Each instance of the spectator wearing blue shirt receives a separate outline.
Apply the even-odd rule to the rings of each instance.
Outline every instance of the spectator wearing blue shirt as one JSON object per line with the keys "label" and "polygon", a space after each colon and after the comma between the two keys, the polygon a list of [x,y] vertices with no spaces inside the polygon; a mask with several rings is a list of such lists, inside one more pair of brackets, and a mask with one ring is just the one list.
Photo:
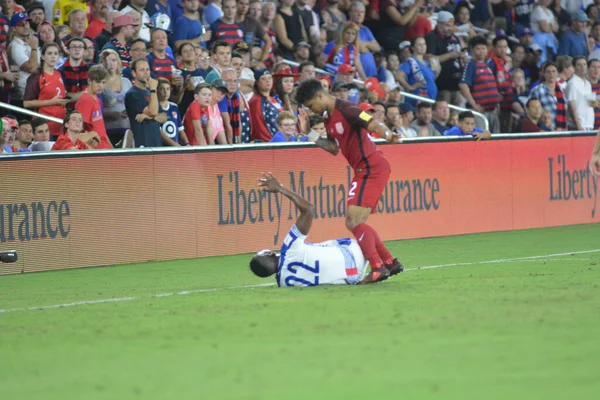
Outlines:
{"label": "spectator wearing blue shirt", "polygon": [[210,0],[208,5],[204,8],[203,17],[203,21],[205,25],[210,25],[217,20],[223,17],[223,12],[221,6],[223,0]]}
{"label": "spectator wearing blue shirt", "polygon": [[288,111],[284,111],[279,114],[277,119],[277,123],[278,131],[272,138],[269,142],[297,142],[295,141],[308,142],[308,136],[304,136],[300,138],[297,138],[298,134],[298,123],[295,116],[292,112]]}
{"label": "spectator wearing blue shirt", "polygon": [[351,6],[349,12],[349,17],[350,21],[355,23],[359,28],[358,34],[360,58],[364,72],[367,78],[378,76],[378,71],[373,54],[381,51],[381,47],[368,27],[363,25],[366,11],[364,3],[356,1],[354,1]]}
{"label": "spectator wearing blue shirt", "polygon": [[580,9],[573,17],[571,26],[562,36],[559,44],[558,55],[567,55],[572,57],[583,56],[587,58],[589,51],[587,44],[587,37],[584,31],[586,24],[590,21],[585,12]]}
{"label": "spectator wearing blue shirt", "polygon": [[468,111],[464,111],[459,114],[458,119],[458,125],[453,127],[444,133],[444,136],[462,136],[471,135],[478,140],[491,138],[491,133],[488,131],[483,131],[475,127],[475,118],[472,112]]}
{"label": "spectator wearing blue shirt", "polygon": [[198,12],[199,0],[182,0],[182,4],[184,11],[183,15],[175,21],[173,36],[174,44],[174,48],[179,48],[184,43],[188,42],[198,44],[203,47],[206,47],[206,42],[204,41],[210,39],[210,33],[205,32]]}
{"label": "spectator wearing blue shirt", "polygon": [[446,101],[442,100],[437,100],[434,104],[432,108],[433,117],[431,122],[434,127],[441,135],[445,135],[448,130],[452,128],[452,125],[449,124],[450,114],[450,110]]}
{"label": "spectator wearing blue shirt", "polygon": [[158,112],[166,114],[166,121],[161,124],[161,136],[164,146],[180,146],[180,144],[189,145],[189,141],[185,132],[181,115],[178,105],[169,101],[171,94],[171,84],[167,79],[159,78],[158,80],[157,95],[159,106]]}

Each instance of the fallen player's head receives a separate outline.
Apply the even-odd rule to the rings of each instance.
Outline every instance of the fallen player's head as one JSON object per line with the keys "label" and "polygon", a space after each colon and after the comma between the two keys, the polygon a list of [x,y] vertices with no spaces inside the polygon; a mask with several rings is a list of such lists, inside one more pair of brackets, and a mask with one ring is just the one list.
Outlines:
{"label": "fallen player's head", "polygon": [[278,268],[279,262],[279,254],[278,254],[271,250],[262,250],[255,255],[250,262],[250,268],[254,274],[258,276],[263,278],[268,277],[276,273]]}

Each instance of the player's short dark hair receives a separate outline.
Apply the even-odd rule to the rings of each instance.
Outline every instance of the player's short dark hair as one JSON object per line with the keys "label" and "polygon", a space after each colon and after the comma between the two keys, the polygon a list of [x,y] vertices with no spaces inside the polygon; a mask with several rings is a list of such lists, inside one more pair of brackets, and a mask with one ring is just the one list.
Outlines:
{"label": "player's short dark hair", "polygon": [[531,97],[531,99],[530,97],[526,103],[526,108],[529,108],[530,103],[534,101],[539,101],[537,102],[541,101],[536,97]]}
{"label": "player's short dark hair", "polygon": [[480,35],[475,36],[469,40],[469,48],[472,49],[478,45],[485,45],[487,48],[487,39],[484,37]]}
{"label": "player's short dark hair", "polygon": [[473,119],[475,118],[473,113],[470,111],[464,111],[459,113],[458,118],[459,121],[462,121],[467,118],[471,118]]}
{"label": "player's short dark hair", "polygon": [[216,54],[219,47],[227,47],[230,49],[231,49],[231,45],[227,42],[223,40],[219,40],[215,41],[211,48],[211,54]]}
{"label": "player's short dark hair", "polygon": [[324,123],[324,118],[320,115],[314,114],[309,117],[309,125],[311,128],[321,123]]}
{"label": "player's short dark hair", "polygon": [[303,69],[308,66],[313,66],[314,68],[315,64],[314,63],[310,61],[306,61],[306,62],[301,63],[298,68],[298,72],[301,73],[302,73]]}
{"label": "player's short dark hair", "polygon": [[316,79],[311,79],[303,82],[298,86],[296,93],[296,100],[299,105],[305,105],[309,101],[315,98],[319,93],[324,91],[324,90],[320,81]]}
{"label": "player's short dark hair", "polygon": [[194,94],[198,94],[200,93],[202,89],[208,89],[212,91],[212,85],[208,83],[204,82],[203,83],[199,83],[194,89]]}
{"label": "player's short dark hair", "polygon": [[255,255],[250,262],[250,268],[253,273],[258,276],[265,278],[270,276],[274,274],[277,270],[277,263],[278,257],[273,256],[269,256],[261,255],[263,256]]}
{"label": "player's short dark hair", "polygon": [[41,118],[37,118],[33,119],[31,124],[32,126],[33,131],[35,132],[36,129],[45,124],[47,125],[48,123],[47,121]]}
{"label": "player's short dark hair", "polygon": [[90,67],[88,75],[88,80],[91,81],[96,82],[100,82],[108,79],[108,73],[104,66],[100,64],[98,64],[91,67]]}
{"label": "player's short dark hair", "polygon": [[492,41],[493,48],[494,46],[495,48],[497,44],[501,41],[506,41],[506,42],[508,46],[508,40],[506,36],[496,36]]}

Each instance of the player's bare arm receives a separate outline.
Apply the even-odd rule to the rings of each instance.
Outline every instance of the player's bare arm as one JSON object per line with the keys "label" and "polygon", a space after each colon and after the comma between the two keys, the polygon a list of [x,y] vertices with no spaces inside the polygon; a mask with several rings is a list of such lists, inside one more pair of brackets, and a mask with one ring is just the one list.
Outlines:
{"label": "player's bare arm", "polygon": [[592,172],[595,176],[600,177],[600,131],[599,131],[596,137],[596,139],[593,151],[591,157],[589,167]]}
{"label": "player's bare arm", "polygon": [[381,137],[385,139],[389,143],[400,143],[401,136],[390,131],[388,127],[382,123],[375,120],[376,119],[371,119],[366,129],[370,132],[377,133]]}
{"label": "player's bare arm", "polygon": [[319,137],[313,140],[314,139],[310,136],[311,134],[309,131],[309,138],[314,141],[317,146],[330,153],[335,156],[339,153],[339,147],[335,140],[332,139],[327,137]]}
{"label": "player's bare arm", "polygon": [[309,202],[297,194],[286,188],[270,173],[263,173],[263,177],[259,178],[259,182],[258,186],[271,193],[280,193],[292,201],[300,211],[300,215],[296,222],[296,226],[303,235],[308,235],[314,215],[314,205]]}

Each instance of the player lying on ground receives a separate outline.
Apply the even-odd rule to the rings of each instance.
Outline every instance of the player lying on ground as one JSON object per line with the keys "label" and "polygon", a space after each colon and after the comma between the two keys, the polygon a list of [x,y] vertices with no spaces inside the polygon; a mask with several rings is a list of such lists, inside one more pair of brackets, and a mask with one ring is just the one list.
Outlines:
{"label": "player lying on ground", "polygon": [[[319,80],[309,80],[303,82],[297,89],[296,98],[299,105],[304,105],[317,115],[325,115],[326,138],[313,131],[308,133],[309,138],[319,147],[336,156],[340,150],[354,171],[354,176],[347,197],[346,227],[354,235],[371,267],[371,271],[365,279],[375,282],[386,279],[390,276],[402,272],[403,268],[400,262],[392,256],[375,230],[366,223],[369,215],[374,212],[391,173],[391,166],[383,154],[372,141],[369,132],[374,132],[390,143],[399,143],[400,136],[391,132],[387,127],[374,119],[354,104],[334,97],[324,91]],[[299,116],[302,126],[308,126],[306,110],[299,109]]]}
{"label": "player lying on ground", "polygon": [[270,172],[259,179],[259,186],[270,193],[281,193],[292,201],[301,213],[285,238],[279,255],[271,250],[264,250],[257,253],[250,262],[250,268],[258,277],[268,277],[276,273],[277,284],[281,287],[298,286],[311,286],[327,284],[347,284],[372,283],[376,281],[363,279],[367,269],[367,262],[358,243],[354,240],[349,238],[332,240],[316,244],[306,243],[305,240],[310,230],[314,215],[314,206],[302,197],[284,187]]}
{"label": "player lying on ground", "polygon": [[594,146],[591,157],[590,163],[589,165],[590,169],[595,176],[600,177],[600,131],[599,131],[596,137],[595,145]]}

